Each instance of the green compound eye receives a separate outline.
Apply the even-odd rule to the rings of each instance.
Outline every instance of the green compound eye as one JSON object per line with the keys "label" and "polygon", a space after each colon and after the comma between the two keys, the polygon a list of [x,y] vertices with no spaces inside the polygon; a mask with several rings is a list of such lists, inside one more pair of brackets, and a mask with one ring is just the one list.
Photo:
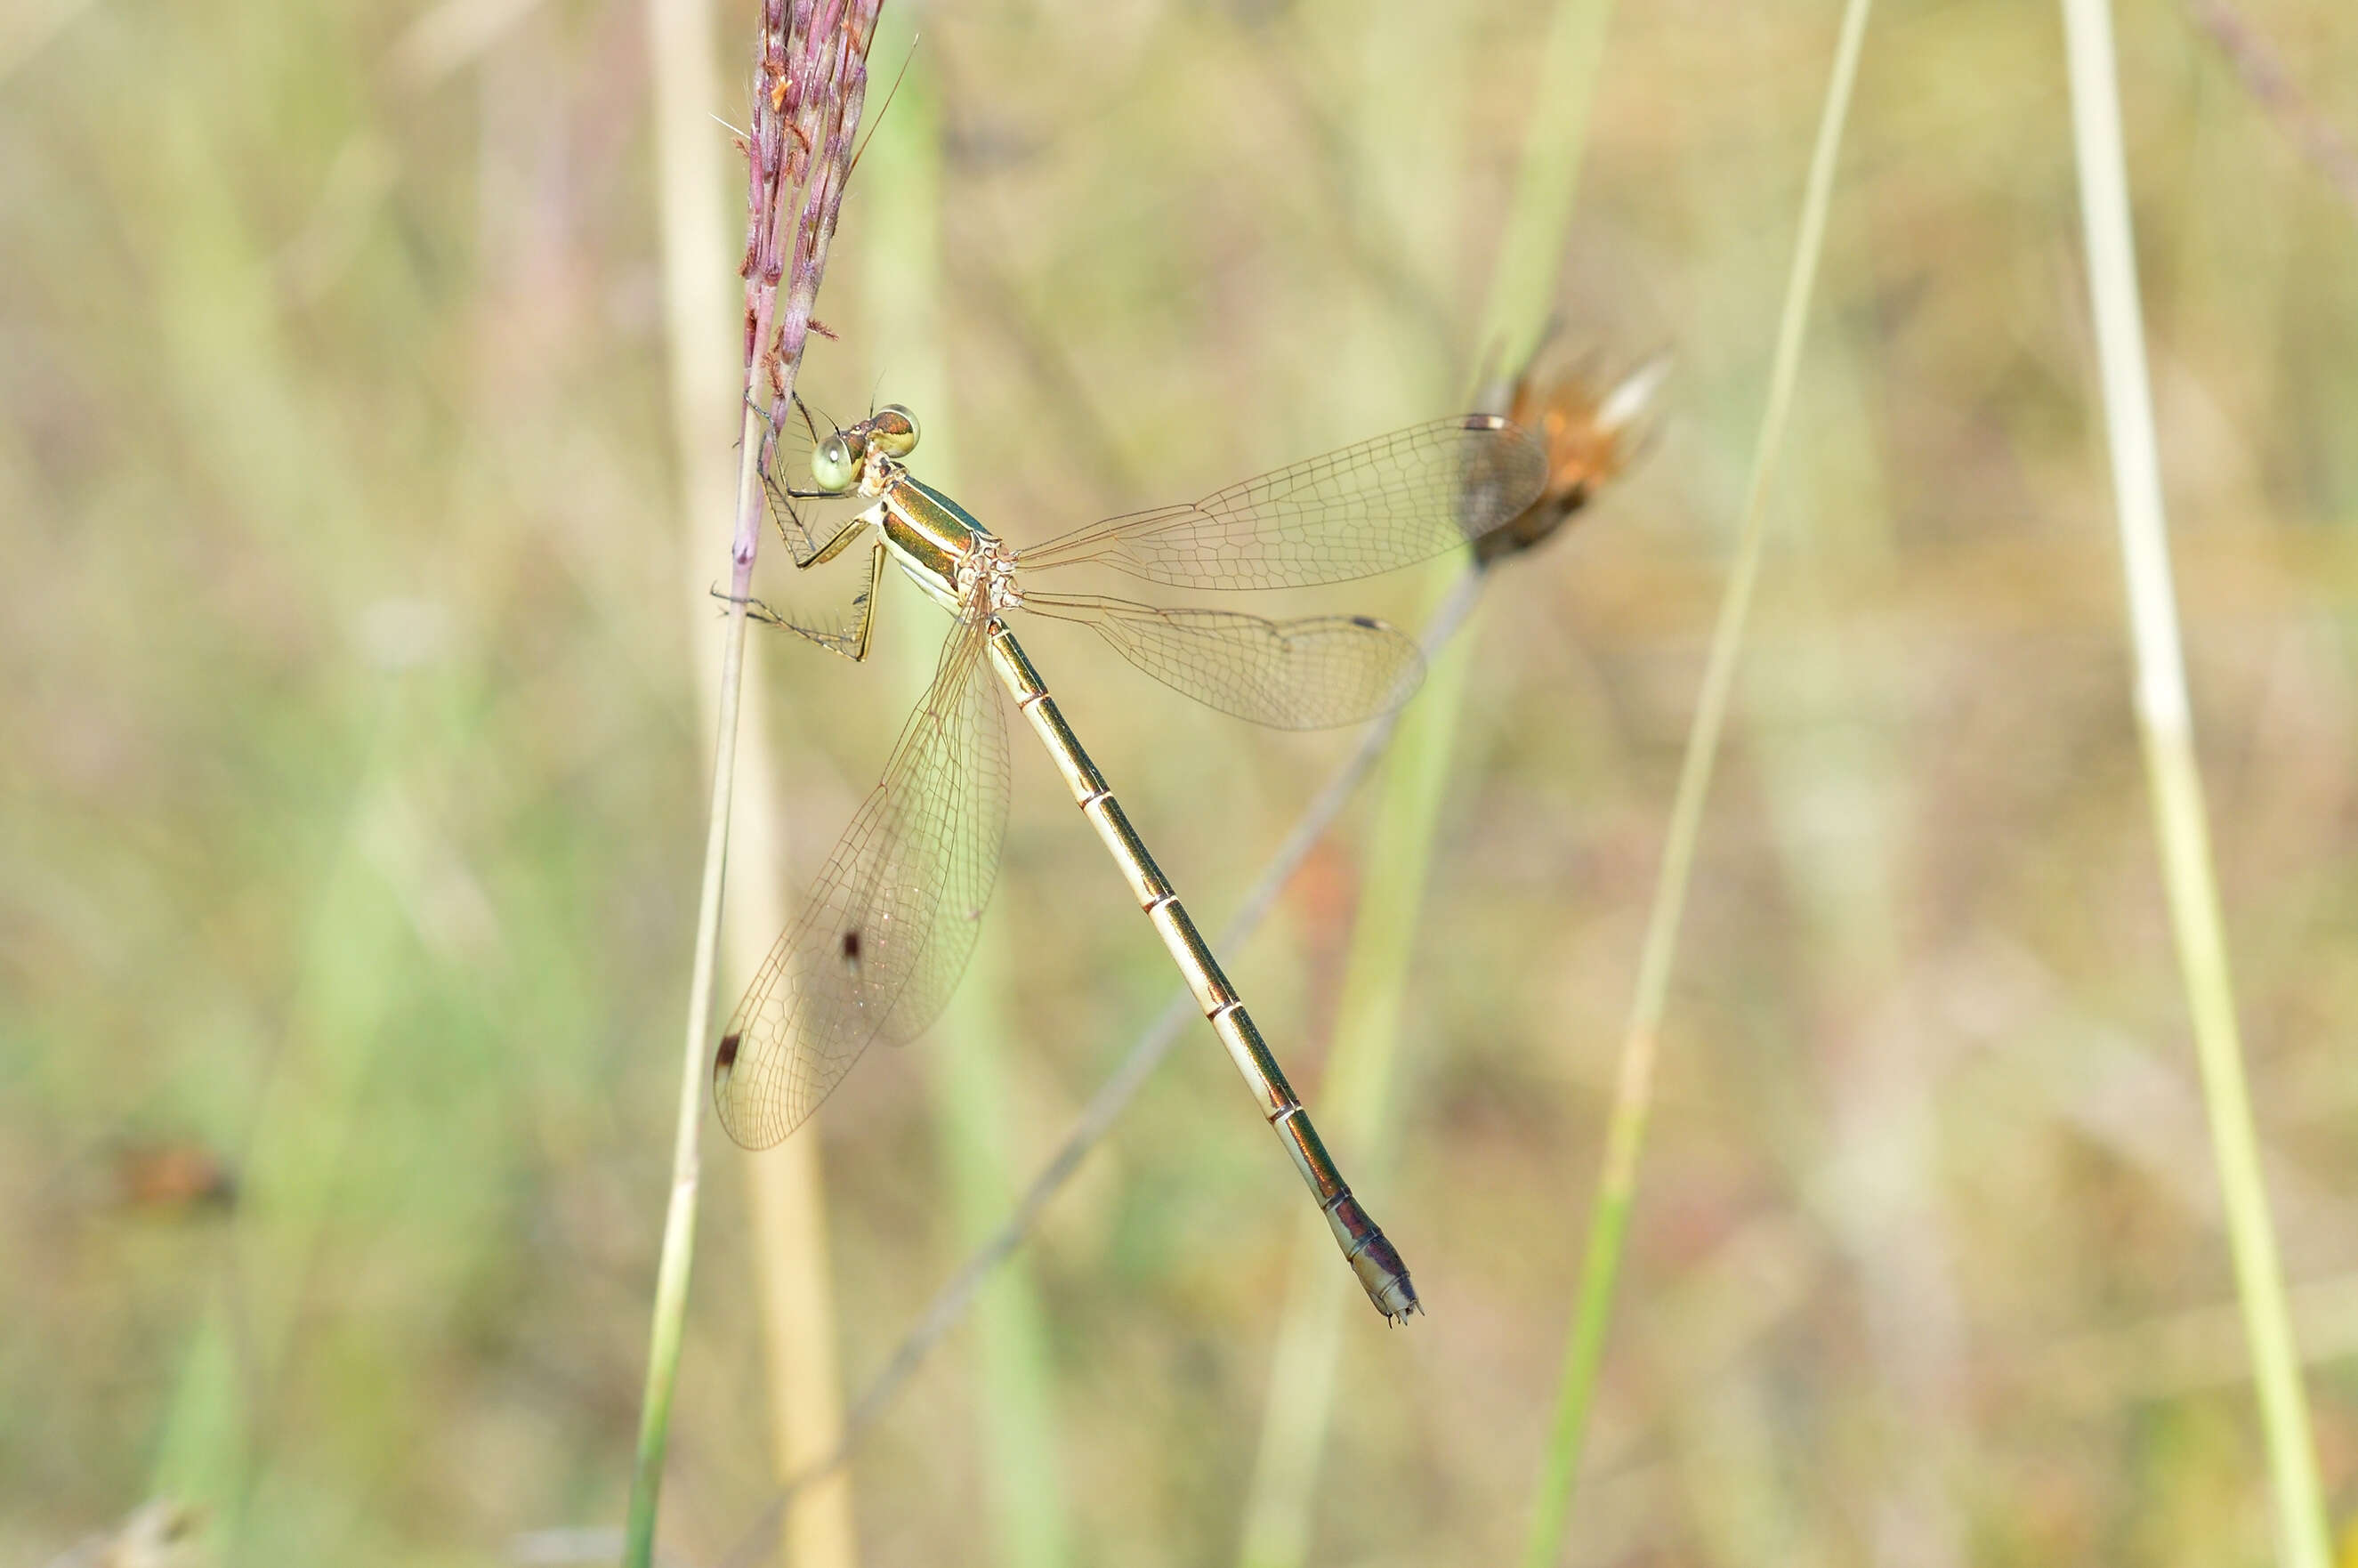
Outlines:
{"label": "green compound eye", "polygon": [[858,476],[858,464],[850,444],[839,431],[825,438],[812,452],[812,470],[814,480],[820,489],[830,493],[839,493],[851,488]]}
{"label": "green compound eye", "polygon": [[874,445],[892,457],[904,457],[917,445],[920,436],[919,426],[914,414],[904,406],[888,405],[868,420],[869,438]]}

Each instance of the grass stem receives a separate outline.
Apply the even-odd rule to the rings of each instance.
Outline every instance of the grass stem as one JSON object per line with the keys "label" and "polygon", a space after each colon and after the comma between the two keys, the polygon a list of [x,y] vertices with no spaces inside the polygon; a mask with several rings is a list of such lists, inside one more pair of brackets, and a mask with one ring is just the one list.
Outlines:
{"label": "grass stem", "polygon": [[[680,482],[684,608],[693,645],[701,644],[713,624],[709,564],[696,522],[727,514],[746,474],[710,437],[732,417],[730,370],[741,362],[742,302],[734,278],[722,167],[726,148],[708,114],[719,95],[708,0],[667,0],[648,6],[650,75],[656,138],[672,446]],[[744,1180],[775,1475],[782,1479],[833,1449],[840,1435],[841,1408],[822,1164],[817,1140],[792,1140],[780,1148],[738,1161]],[[783,871],[789,861],[758,660],[742,665],[735,772],[741,797],[731,813],[730,842],[741,863],[763,870],[724,881],[719,979],[725,988],[751,979],[786,918]],[[796,1568],[848,1568],[857,1558],[849,1476],[840,1475],[795,1515],[783,1546]],[[702,717],[719,733],[718,668],[702,665]]]}
{"label": "grass stem", "polygon": [[[747,556],[738,567],[724,634],[708,837],[702,876],[676,1129],[675,1155],[651,1326],[648,1370],[635,1452],[623,1562],[632,1568],[644,1568],[652,1562],[655,1515],[694,1252],[696,1204],[700,1173],[699,1134],[705,1106],[705,1073],[733,781],[752,559]],[[750,487],[758,506],[761,426],[748,406],[740,493]]]}
{"label": "grass stem", "polygon": [[1651,1102],[1658,1040],[1699,834],[1767,536],[1767,504],[1790,412],[1809,304],[1813,294],[1838,155],[1853,92],[1871,0],[1847,0],[1810,168],[1764,406],[1727,583],[1715,622],[1706,672],[1688,740],[1643,946],[1584,1255],[1582,1278],[1568,1334],[1556,1404],[1533,1507],[1525,1558],[1527,1568],[1552,1568],[1561,1554],[1617,1285]]}
{"label": "grass stem", "polygon": [[[784,0],[765,0],[756,42],[757,68],[752,131],[744,143],[751,168],[746,276],[749,320],[738,443],[740,458],[731,546],[731,583],[716,697],[717,741],[676,1117],[673,1172],[652,1314],[649,1358],[623,1541],[625,1568],[647,1568],[653,1560],[656,1513],[693,1260],[705,1076],[731,808],[752,574],[758,552],[764,496],[760,467],[766,427],[760,406],[782,413],[790,399],[840,207],[864,98],[866,57],[881,0],[837,6],[816,29],[804,14],[789,27]],[[674,59],[697,47],[698,27],[675,16],[650,15],[651,38],[666,81],[693,81],[695,73]],[[687,163],[676,155],[666,159],[665,174],[680,174]]]}
{"label": "grass stem", "polygon": [[1560,0],[1543,50],[1499,254],[1489,291],[1478,346],[1503,366],[1527,362],[1542,340],[1556,295],[1606,34],[1615,10],[1613,0]]}
{"label": "grass stem", "polygon": [[2173,931],[2186,989],[2276,1503],[2281,1560],[2294,1568],[2326,1568],[2331,1554],[2318,1470],[2246,1080],[2190,719],[2147,375],[2108,0],[2062,0],[2092,305],[2136,662],[2135,699]]}

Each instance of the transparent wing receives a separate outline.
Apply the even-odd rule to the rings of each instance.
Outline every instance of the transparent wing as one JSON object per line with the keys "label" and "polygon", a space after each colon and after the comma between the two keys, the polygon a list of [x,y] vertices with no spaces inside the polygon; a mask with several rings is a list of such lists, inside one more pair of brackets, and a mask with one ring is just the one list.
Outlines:
{"label": "transparent wing", "polygon": [[985,622],[965,619],[947,641],[929,692],[900,738],[883,777],[836,847],[792,925],[779,938],[729,1022],[716,1057],[713,1098],[730,1138],[749,1148],[766,1148],[788,1135],[826,1098],[871,1042],[906,1043],[937,1017],[968,960],[999,861],[1006,818],[1009,755],[997,692],[988,668]]}
{"label": "transparent wing", "polygon": [[1019,553],[1019,566],[1034,570],[1094,561],[1159,584],[1217,589],[1249,589],[1312,586],[1376,575],[1422,561],[1480,537],[1517,518],[1540,495],[1548,477],[1545,454],[1531,435],[1496,415],[1466,415],[1394,432],[1230,486],[1194,503],[1109,519]]}
{"label": "transparent wing", "polygon": [[1132,665],[1174,688],[1220,711],[1278,729],[1310,730],[1357,723],[1390,710],[1408,699],[1422,679],[1422,659],[1415,641],[1383,622],[1367,616],[1334,615],[1280,621],[1221,610],[1156,607],[1117,599],[1026,593],[1024,607],[1051,617],[1088,624]]}

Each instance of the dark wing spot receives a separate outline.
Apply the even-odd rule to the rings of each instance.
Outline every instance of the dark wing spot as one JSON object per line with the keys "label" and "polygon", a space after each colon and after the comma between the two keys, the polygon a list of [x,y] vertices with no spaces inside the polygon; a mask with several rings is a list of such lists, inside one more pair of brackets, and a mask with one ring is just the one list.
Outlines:
{"label": "dark wing spot", "polygon": [[860,965],[861,954],[861,936],[858,929],[845,931],[841,939],[841,954],[847,967],[856,971]]}
{"label": "dark wing spot", "polygon": [[731,1071],[741,1044],[741,1033],[732,1033],[722,1037],[717,1053],[715,1069],[717,1075],[725,1076]]}
{"label": "dark wing spot", "polygon": [[1377,619],[1362,615],[1354,615],[1350,619],[1353,625],[1366,629],[1379,629],[1381,624]]}

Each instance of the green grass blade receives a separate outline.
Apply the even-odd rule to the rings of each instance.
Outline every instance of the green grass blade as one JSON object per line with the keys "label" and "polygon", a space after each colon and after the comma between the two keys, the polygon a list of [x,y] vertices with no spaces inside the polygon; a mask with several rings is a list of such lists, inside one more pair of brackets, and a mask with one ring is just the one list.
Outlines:
{"label": "green grass blade", "polygon": [[2063,0],[2074,131],[2093,308],[2136,663],[2135,696],[2169,911],[2188,999],[2266,1448],[2283,1561],[2296,1568],[2325,1568],[2331,1555],[2319,1476],[2244,1064],[2190,719],[2147,366],[2108,0]]}
{"label": "green grass blade", "polygon": [[[652,1563],[656,1511],[693,1262],[697,1195],[700,1178],[700,1128],[705,1107],[707,1041],[711,1037],[711,1006],[735,756],[746,616],[741,596],[729,615],[718,700],[719,730],[711,784],[712,789],[676,1129],[675,1158],[652,1314],[647,1375],[636,1444],[622,1561],[631,1568],[646,1568]],[[759,451],[759,431],[748,411],[743,449]]]}
{"label": "green grass blade", "polygon": [[1554,303],[1588,133],[1605,40],[1615,9],[1613,0],[1561,0],[1546,41],[1501,246],[1476,346],[1502,367],[1523,363],[1541,341]]}
{"label": "green grass blade", "polygon": [[1736,547],[1714,629],[1704,682],[1688,741],[1645,938],[1585,1250],[1581,1283],[1567,1339],[1555,1410],[1533,1507],[1525,1558],[1527,1568],[1549,1568],[1560,1559],[1617,1281],[1650,1110],[1657,1041],[1703,814],[1722,735],[1765,542],[1768,498],[1784,439],[1840,148],[1870,7],[1868,0],[1847,0],[1811,164],[1764,409],[1739,523]]}

